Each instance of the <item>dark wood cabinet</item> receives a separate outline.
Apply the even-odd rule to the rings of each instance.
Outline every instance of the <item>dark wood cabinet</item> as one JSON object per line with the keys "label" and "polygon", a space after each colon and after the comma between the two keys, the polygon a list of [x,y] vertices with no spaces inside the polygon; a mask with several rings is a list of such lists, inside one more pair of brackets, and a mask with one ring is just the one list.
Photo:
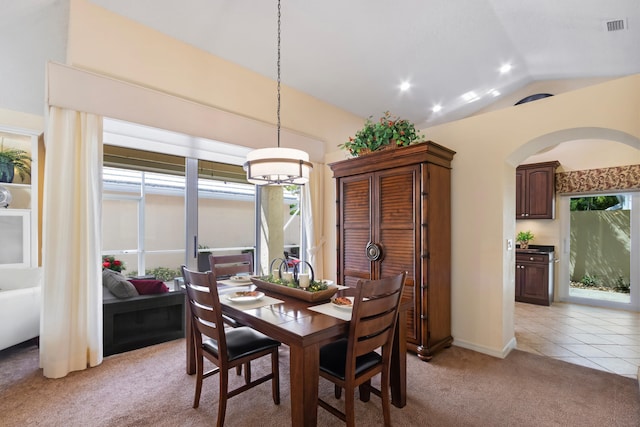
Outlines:
{"label": "dark wood cabinet", "polygon": [[556,161],[542,163],[530,164],[518,166],[516,170],[516,219],[553,219],[555,214],[555,171],[560,164]]}
{"label": "dark wood cabinet", "polygon": [[359,279],[376,279],[407,271],[404,297],[412,300],[412,309],[408,312],[407,347],[424,360],[429,360],[435,351],[451,345],[451,248],[450,165],[454,152],[431,141],[406,147],[390,149],[330,164],[336,179],[337,211],[337,282],[354,287]]}
{"label": "dark wood cabinet", "polygon": [[516,252],[515,295],[515,301],[549,306],[553,300],[553,271],[551,267],[553,260],[553,252],[549,253],[522,253]]}

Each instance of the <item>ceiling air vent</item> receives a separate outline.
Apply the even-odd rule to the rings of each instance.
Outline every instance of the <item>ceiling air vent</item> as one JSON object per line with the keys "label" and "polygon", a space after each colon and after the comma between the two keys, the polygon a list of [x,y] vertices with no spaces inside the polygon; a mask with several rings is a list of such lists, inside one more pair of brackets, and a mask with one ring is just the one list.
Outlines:
{"label": "ceiling air vent", "polygon": [[612,31],[616,31],[623,30],[626,28],[626,23],[624,19],[618,19],[616,20],[611,20],[605,21],[606,30],[610,32]]}

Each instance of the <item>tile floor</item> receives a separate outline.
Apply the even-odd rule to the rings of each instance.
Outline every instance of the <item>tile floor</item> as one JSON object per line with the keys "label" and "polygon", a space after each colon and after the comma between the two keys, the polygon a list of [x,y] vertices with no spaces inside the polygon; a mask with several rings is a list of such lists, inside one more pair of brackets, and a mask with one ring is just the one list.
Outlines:
{"label": "tile floor", "polygon": [[614,373],[639,380],[640,354],[640,313],[582,305],[563,303],[554,303],[549,307],[515,302],[515,333],[518,349],[593,368]]}

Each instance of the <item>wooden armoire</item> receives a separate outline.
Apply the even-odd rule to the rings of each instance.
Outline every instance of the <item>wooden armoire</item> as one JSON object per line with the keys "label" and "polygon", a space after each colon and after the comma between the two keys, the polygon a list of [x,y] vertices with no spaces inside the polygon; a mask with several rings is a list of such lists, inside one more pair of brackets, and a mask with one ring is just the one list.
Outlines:
{"label": "wooden armoire", "polygon": [[354,287],[359,279],[376,279],[407,271],[404,297],[412,300],[412,308],[408,311],[407,347],[424,360],[430,360],[435,352],[451,345],[453,339],[451,335],[451,205],[451,163],[455,152],[428,140],[423,143],[380,151],[330,164],[336,181],[337,211],[337,279],[340,284]]}

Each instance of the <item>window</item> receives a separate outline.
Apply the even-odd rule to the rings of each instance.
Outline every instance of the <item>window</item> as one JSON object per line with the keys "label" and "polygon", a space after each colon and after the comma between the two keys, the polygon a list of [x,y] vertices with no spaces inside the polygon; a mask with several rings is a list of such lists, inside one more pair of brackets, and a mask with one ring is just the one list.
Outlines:
{"label": "window", "polygon": [[[103,255],[115,255],[125,263],[127,276],[154,275],[162,280],[170,281],[179,274],[179,266],[184,263],[191,247],[186,246],[185,177],[179,175],[104,166],[103,173]],[[201,271],[208,270],[208,253],[215,252],[223,254],[255,250],[255,207],[256,189],[255,185],[199,177],[198,182],[198,222],[197,226],[198,264]],[[300,203],[300,192],[297,187],[284,190],[285,225],[284,229],[285,249],[294,256],[299,253],[301,238]]]}

